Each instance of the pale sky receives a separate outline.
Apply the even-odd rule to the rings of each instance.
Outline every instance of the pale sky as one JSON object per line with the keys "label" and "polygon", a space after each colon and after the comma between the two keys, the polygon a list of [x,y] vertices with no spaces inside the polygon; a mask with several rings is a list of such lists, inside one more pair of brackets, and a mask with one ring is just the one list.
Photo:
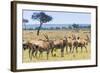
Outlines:
{"label": "pale sky", "polygon": [[[74,24],[72,23],[81,24],[91,24],[91,14],[89,13],[85,13],[81,12],[77,13],[79,12],[61,12],[47,11],[42,11],[43,12],[44,12],[48,15],[49,15],[53,18],[52,21],[45,23],[48,24]],[[29,22],[24,24],[27,24],[25,25],[30,24],[39,24],[39,22],[40,21],[34,20],[31,18],[33,13],[36,12],[40,13],[38,12],[42,12],[40,11],[28,10],[23,10],[23,19],[27,19]]]}

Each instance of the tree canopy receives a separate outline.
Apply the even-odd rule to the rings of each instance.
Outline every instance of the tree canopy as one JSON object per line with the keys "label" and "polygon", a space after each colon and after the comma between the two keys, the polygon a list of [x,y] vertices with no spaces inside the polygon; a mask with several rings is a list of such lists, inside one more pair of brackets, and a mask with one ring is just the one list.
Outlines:
{"label": "tree canopy", "polygon": [[52,20],[52,17],[44,13],[45,12],[41,12],[39,13],[33,13],[32,18],[33,19],[37,20],[42,23],[46,23]]}
{"label": "tree canopy", "polygon": [[40,13],[33,13],[32,18],[34,20],[36,20],[40,22],[40,25],[37,32],[37,35],[39,35],[39,32],[41,28],[43,23],[46,23],[52,20],[52,17],[43,12],[38,12]]}

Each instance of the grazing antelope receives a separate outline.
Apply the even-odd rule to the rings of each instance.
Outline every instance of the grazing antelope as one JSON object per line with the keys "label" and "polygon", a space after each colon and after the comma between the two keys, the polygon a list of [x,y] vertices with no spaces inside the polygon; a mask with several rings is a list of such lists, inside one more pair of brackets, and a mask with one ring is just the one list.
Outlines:
{"label": "grazing antelope", "polygon": [[29,58],[32,59],[31,53],[32,55],[32,53],[35,53],[35,55],[33,54],[34,56],[34,58],[37,54],[36,55],[37,51],[36,53],[37,48],[36,50],[36,45],[29,42],[25,42],[27,43],[23,43],[23,48],[24,50],[29,49]]}

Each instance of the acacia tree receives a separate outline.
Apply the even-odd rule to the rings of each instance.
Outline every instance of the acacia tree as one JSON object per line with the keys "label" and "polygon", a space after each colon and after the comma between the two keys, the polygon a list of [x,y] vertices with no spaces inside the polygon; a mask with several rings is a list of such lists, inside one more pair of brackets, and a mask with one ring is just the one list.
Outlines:
{"label": "acacia tree", "polygon": [[77,29],[78,27],[79,29],[79,25],[77,24],[73,24],[73,26],[72,24],[73,28]]}
{"label": "acacia tree", "polygon": [[74,29],[75,30],[78,32],[79,30],[79,25],[77,24],[73,24],[72,26]]}
{"label": "acacia tree", "polygon": [[40,22],[40,26],[39,26],[37,31],[37,35],[39,35],[40,30],[44,22],[45,23],[46,23],[52,20],[52,17],[48,15],[43,12],[38,12],[40,13],[33,13],[32,18],[34,20],[36,20]]}

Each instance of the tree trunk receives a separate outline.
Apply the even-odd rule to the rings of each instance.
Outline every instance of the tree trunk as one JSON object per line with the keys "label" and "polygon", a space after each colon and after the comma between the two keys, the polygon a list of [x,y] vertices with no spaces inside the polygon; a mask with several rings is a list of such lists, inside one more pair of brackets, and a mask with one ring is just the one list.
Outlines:
{"label": "tree trunk", "polygon": [[42,26],[42,23],[40,23],[40,25],[37,31],[37,36],[39,36],[39,33]]}

